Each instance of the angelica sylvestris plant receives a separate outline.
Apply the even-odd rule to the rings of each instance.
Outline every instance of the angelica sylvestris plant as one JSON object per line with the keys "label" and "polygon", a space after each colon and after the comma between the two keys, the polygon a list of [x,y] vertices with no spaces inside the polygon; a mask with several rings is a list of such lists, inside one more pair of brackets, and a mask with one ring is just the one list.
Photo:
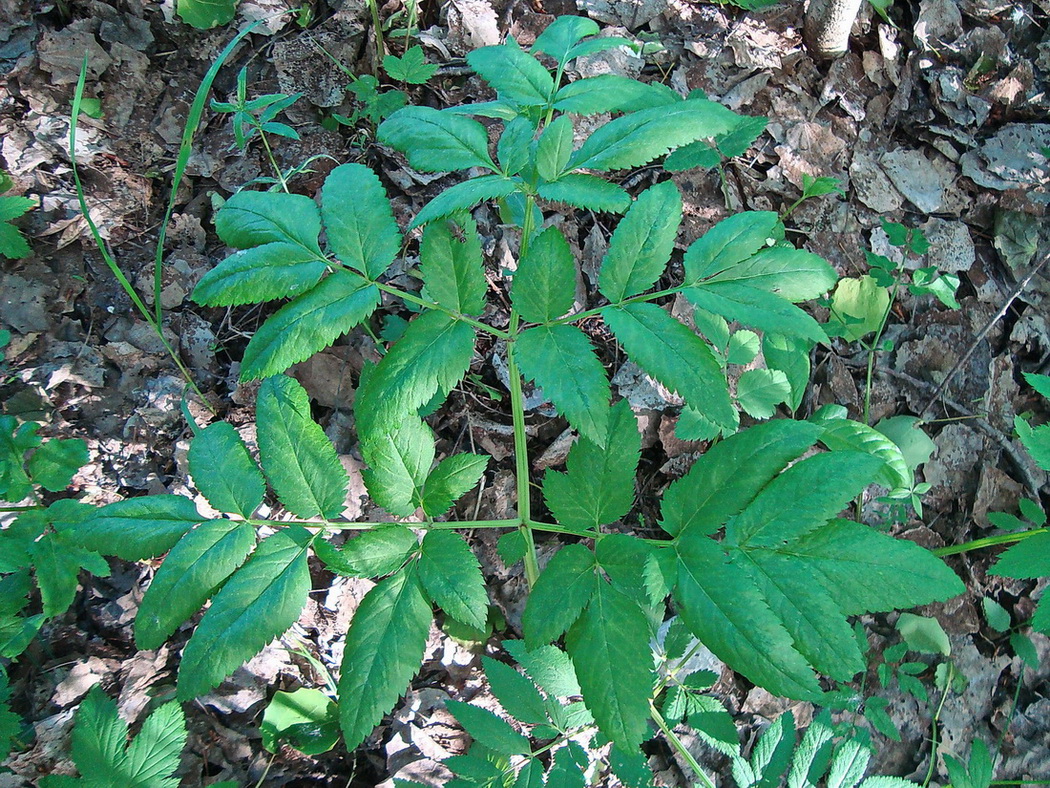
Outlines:
{"label": "angelica sylvestris plant", "polygon": [[[681,281],[663,288],[682,216],[682,198],[673,182],[661,182],[633,197],[601,174],[647,164],[672,150],[731,132],[747,121],[714,102],[611,75],[561,82],[572,59],[624,42],[598,37],[595,23],[571,16],[552,23],[528,53],[513,42],[472,52],[468,62],[497,92],[496,100],[448,111],[406,106],[380,125],[377,136],[421,171],[471,170],[478,174],[442,192],[421,210],[408,229],[421,228],[418,291],[396,287],[385,279],[404,242],[380,178],[366,166],[344,163],[327,176],[318,201],[295,194],[240,192],[215,217],[218,235],[236,251],[200,280],[193,297],[204,306],[225,306],[288,299],[255,333],[243,354],[242,380],[260,380],[257,403],[258,459],[229,424],[219,421],[197,431],[188,456],[194,483],[222,518],[203,517],[188,498],[166,495],[132,499],[104,507],[76,526],[83,547],[131,560],[166,555],[142,601],[134,632],[140,648],[155,648],[209,602],[182,655],[177,690],[183,700],[207,693],[297,619],[310,589],[309,552],[336,573],[379,580],[360,603],[348,632],[338,681],[340,725],[347,749],[358,746],[393,705],[419,667],[435,605],[446,618],[483,631],[489,615],[485,579],[466,541],[454,529],[502,528],[501,554],[509,564],[522,559],[531,589],[515,654],[543,652],[572,669],[582,701],[574,710],[627,757],[634,758],[654,725],[674,738],[654,701],[658,685],[651,643],[671,604],[687,631],[743,675],[777,695],[820,701],[820,674],[846,681],[865,666],[848,617],[941,600],[964,590],[956,576],[928,551],[837,516],[870,482],[910,489],[912,475],[895,444],[870,428],[828,412],[815,421],[775,420],[738,432],[740,409],[757,418],[772,416],[778,402],[798,407],[812,345],[826,338],[821,326],[796,304],[832,290],[837,278],[826,261],[784,243],[784,227],[773,212],[744,212],[720,222],[686,250]],[[419,412],[442,402],[467,374],[482,332],[505,346],[517,487],[517,516],[503,521],[444,522],[439,519],[484,475],[490,458],[465,452],[438,460],[434,434]],[[353,405],[368,491],[399,522],[368,524],[341,521],[347,480],[335,450],[311,415],[307,393],[285,370],[372,317],[385,295],[419,312],[379,361],[362,374]],[[627,401],[615,401],[603,363],[584,329],[599,319],[629,358],[685,402],[678,430],[683,439],[720,439],[662,497],[660,520],[665,539],[644,539],[605,528],[630,512],[640,448],[639,428]],[[574,307],[576,261],[560,226],[545,226],[540,200],[622,215],[601,264],[596,303]],[[496,325],[486,320],[487,283],[478,232],[468,210],[485,200],[497,200],[506,221],[520,227],[520,256],[509,292],[510,316]],[[579,436],[562,471],[531,480],[522,389],[525,379],[536,383]],[[533,691],[525,719],[556,735],[575,724]],[[484,746],[507,757],[532,754],[533,742],[505,724]],[[534,546],[537,531],[563,534],[566,542],[540,571]],[[692,305],[701,336],[660,306],[679,293]],[[269,488],[295,521],[268,521],[255,516]],[[616,115],[578,143],[574,116],[604,112]],[[767,367],[745,373],[731,392],[725,369],[754,360],[760,343]],[[493,157],[486,128],[472,114],[503,121]],[[460,704],[455,713],[473,733],[479,712]],[[349,530],[359,534],[339,546],[332,533]],[[535,56],[541,53],[556,63],[553,74]],[[530,493],[534,483],[542,492],[543,510]],[[748,327],[731,334],[729,321]]]}

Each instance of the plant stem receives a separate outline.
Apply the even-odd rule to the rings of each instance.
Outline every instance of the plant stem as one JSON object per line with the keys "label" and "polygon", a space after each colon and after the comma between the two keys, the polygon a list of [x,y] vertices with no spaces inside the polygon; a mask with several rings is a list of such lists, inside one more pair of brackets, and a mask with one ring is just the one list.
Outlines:
{"label": "plant stem", "polygon": [[954,664],[948,660],[948,676],[945,684],[945,688],[935,713],[931,722],[931,742],[930,761],[926,777],[922,784],[923,788],[927,788],[932,780],[936,765],[937,759],[938,733],[937,734],[939,719],[948,695],[951,690],[951,686],[954,676]]}
{"label": "plant stem", "polygon": [[285,193],[289,193],[287,182],[284,174],[278,165],[275,158],[271,147],[268,141],[265,131],[259,125],[259,134],[270,164],[277,177],[282,189]]}
{"label": "plant stem", "polygon": [[974,540],[958,545],[952,545],[932,550],[933,554],[939,557],[959,554],[994,546],[1015,543],[1039,534],[1050,533],[1050,527],[1044,527],[1028,531],[995,535]]}
{"label": "plant stem", "polygon": [[440,311],[457,320],[464,322],[478,330],[480,330],[507,341],[511,338],[511,333],[493,327],[480,321],[449,309],[437,303],[428,301],[409,292],[388,284],[376,281],[372,283],[381,290],[396,296],[404,300],[422,307]]}
{"label": "plant stem", "polygon": [[706,774],[701,766],[668,724],[651,699],[650,702],[650,715],[671,746],[686,762],[706,788],[715,788],[714,784]]}
{"label": "plant stem", "polygon": [[[644,303],[681,292],[691,285],[685,284],[655,292],[630,297],[610,306],[620,306],[635,303]],[[589,309],[549,321],[546,325],[556,325],[573,323],[586,318],[598,315],[609,306]]]}
{"label": "plant stem", "polygon": [[[518,516],[520,520],[519,528],[526,546],[524,561],[526,577],[530,588],[534,586],[539,574],[539,570],[535,543],[531,526],[531,512],[529,466],[527,447],[527,438],[524,414],[524,401],[521,376],[516,363],[513,344],[518,331],[520,319],[516,309],[511,308],[510,331],[512,337],[507,343],[507,360],[510,390],[515,452],[515,467]],[[527,210],[532,208],[527,201]]]}
{"label": "plant stem", "polygon": [[33,504],[35,505],[17,506],[8,506],[0,507],[0,513],[4,513],[21,512],[25,511],[45,509],[46,507],[41,504]]}

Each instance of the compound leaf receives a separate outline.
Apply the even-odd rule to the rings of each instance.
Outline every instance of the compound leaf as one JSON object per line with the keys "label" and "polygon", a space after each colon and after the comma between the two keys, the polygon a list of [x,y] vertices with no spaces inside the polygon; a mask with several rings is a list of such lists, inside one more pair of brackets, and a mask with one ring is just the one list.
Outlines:
{"label": "compound leaf", "polygon": [[515,45],[506,44],[475,49],[467,55],[468,64],[497,91],[500,99],[507,99],[522,106],[541,105],[546,103],[554,91],[554,82],[550,73],[533,57]]}
{"label": "compound leaf", "polygon": [[213,507],[221,512],[234,513],[245,519],[249,518],[262,502],[265,494],[265,480],[243,441],[232,425],[223,421],[218,421],[201,430],[192,440],[188,452],[189,469],[195,485]]}
{"label": "compound leaf", "polygon": [[385,272],[400,250],[401,238],[386,192],[373,170],[363,165],[348,163],[336,167],[325,180],[321,195],[321,211],[329,247],[342,262],[365,276],[368,280],[375,280]]}
{"label": "compound leaf", "polygon": [[289,376],[280,375],[265,379],[259,389],[256,408],[260,457],[264,471],[282,504],[303,519],[314,517],[334,518],[343,510],[348,479],[333,446],[317,423],[312,420],[308,395],[302,385]]}
{"label": "compound leaf", "polygon": [[670,258],[682,214],[681,196],[674,182],[669,181],[652,187],[640,195],[619,223],[611,238],[607,252],[602,261],[599,278],[599,291],[614,304],[648,289],[660,278]]}
{"label": "compound leaf", "polygon": [[144,722],[138,734],[128,746],[126,754],[126,766],[129,781],[118,783],[135,788],[174,788],[181,782],[179,778],[171,775],[179,768],[180,756],[188,735],[184,714],[178,703],[169,702],[156,709]]}
{"label": "compound leaf", "polygon": [[610,409],[607,430],[603,446],[583,436],[570,450],[567,460],[567,473],[548,472],[543,483],[544,498],[559,523],[578,529],[589,529],[613,522],[627,514],[634,500],[634,478],[640,454],[641,439],[634,413],[626,400],[622,400]]}
{"label": "compound leaf", "polygon": [[195,525],[203,521],[192,501],[186,497],[175,495],[152,495],[116,502],[95,510],[71,529],[71,537],[82,546],[105,555],[112,555],[131,561],[157,556],[166,552]]}
{"label": "compound leaf", "polygon": [[276,375],[332,344],[337,337],[350,330],[369,317],[379,303],[378,288],[350,270],[341,269],[333,272],[312,289],[286,304],[267,320],[249,341],[242,360],[241,381],[248,381]]}
{"label": "compound leaf", "polygon": [[443,172],[480,167],[497,170],[488,153],[488,134],[484,126],[469,118],[421,106],[409,106],[396,111],[377,128],[377,140],[403,152],[413,168],[421,172]]}
{"label": "compound leaf", "polygon": [[588,17],[565,15],[558,17],[545,28],[536,39],[532,47],[532,52],[541,52],[551,56],[560,64],[564,65],[569,51],[583,38],[597,34],[600,30],[599,25]]}
{"label": "compound leaf", "polygon": [[441,516],[448,511],[452,504],[472,488],[477,485],[488,464],[489,456],[464,453],[445,458],[427,476],[424,486],[421,503],[424,512],[431,517]]}
{"label": "compound leaf", "polygon": [[216,520],[201,524],[188,533],[173,547],[156,573],[144,595],[135,620],[135,642],[140,649],[156,649],[184,622],[200,609],[212,594],[242,563],[256,542],[254,528],[248,523],[226,520]]}
{"label": "compound leaf", "polygon": [[484,630],[488,616],[488,599],[485,583],[477,560],[470,548],[460,535],[446,530],[430,530],[423,539],[418,566],[420,579],[430,599],[455,620],[474,628]]}
{"label": "compound leaf", "polygon": [[58,492],[66,489],[75,473],[88,462],[89,456],[86,443],[80,439],[53,439],[47,441],[32,453],[27,464],[27,470],[33,482],[52,492]]}
{"label": "compound leaf", "polygon": [[347,751],[353,750],[361,743],[404,691],[421,662],[432,617],[431,608],[414,570],[410,566],[383,580],[368,592],[357,609],[347,634],[338,689],[340,700],[340,722]]}
{"label": "compound leaf", "polygon": [[668,388],[678,392],[690,406],[705,414],[708,419],[720,424],[735,423],[736,415],[729,397],[728,386],[719,363],[709,346],[695,333],[652,303],[630,303],[603,309],[602,315],[630,358]]}
{"label": "compound leaf", "polygon": [[594,553],[578,543],[561,548],[549,561],[530,592],[522,620],[523,633],[530,650],[550,643],[571,626],[586,606],[596,588],[595,562]]}
{"label": "compound leaf", "polygon": [[649,645],[651,634],[647,619],[634,601],[605,582],[599,582],[585,610],[567,633],[566,646],[579,678],[585,704],[603,733],[624,751],[634,751],[645,737],[653,682],[652,653]]}
{"label": "compound leaf", "polygon": [[648,108],[615,119],[598,128],[573,155],[568,166],[570,170],[584,168],[603,171],[641,166],[679,146],[727,131],[735,125],[738,116],[719,104],[705,99],[692,99],[671,105]]}
{"label": "compound leaf", "polygon": [[576,283],[574,259],[570,248],[558,226],[551,226],[533,238],[515,273],[511,294],[513,304],[525,320],[540,323],[552,320],[566,313],[572,308]]}
{"label": "compound leaf", "polygon": [[524,376],[533,380],[575,429],[593,442],[601,444],[605,440],[609,413],[610,387],[604,368],[583,331],[573,326],[561,324],[535,327],[521,333],[513,345],[514,357]]}
{"label": "compound leaf", "polygon": [[558,181],[541,184],[536,191],[541,198],[599,212],[622,213],[631,205],[631,197],[623,188],[596,176],[583,173],[569,173],[559,177]]}
{"label": "compound leaf", "polygon": [[484,309],[487,289],[480,241],[474,219],[467,219],[461,227],[451,221],[433,222],[426,227],[420,245],[420,273],[424,282],[423,295],[446,308],[464,315],[479,315]]}
{"label": "compound leaf", "polygon": [[288,629],[299,617],[311,586],[307,557],[312,535],[301,526],[289,526],[263,539],[245,564],[235,572],[215,596],[183,651],[178,678],[178,698],[188,700],[209,692],[238,667],[258,653],[265,645]]}

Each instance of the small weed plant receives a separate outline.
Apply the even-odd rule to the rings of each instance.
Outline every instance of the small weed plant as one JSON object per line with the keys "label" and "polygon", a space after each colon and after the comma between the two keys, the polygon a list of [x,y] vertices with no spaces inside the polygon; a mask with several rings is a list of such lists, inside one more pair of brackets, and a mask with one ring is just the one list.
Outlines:
{"label": "small weed plant", "polygon": [[[602,37],[587,18],[561,17],[526,51],[513,41],[472,51],[467,62],[494,88],[496,99],[449,110],[404,106],[379,123],[377,136],[421,172],[470,171],[423,207],[406,229],[419,231],[419,287],[395,286],[386,276],[406,243],[378,174],[362,164],[342,164],[329,173],[317,200],[283,191],[237,193],[216,213],[216,232],[234,252],[200,280],[193,299],[212,307],[281,302],[244,349],[240,378],[257,382],[257,457],[228,422],[195,425],[187,461],[195,486],[219,516],[203,516],[188,497],[154,494],[94,508],[69,499],[46,505],[33,491],[61,489],[84,458],[82,444],[38,441],[33,427],[3,416],[0,493],[20,506],[17,521],[0,534],[3,594],[3,656],[16,656],[44,620],[20,615],[34,576],[49,617],[69,606],[80,567],[104,575],[106,557],[161,560],[133,627],[138,648],[155,650],[204,608],[180,659],[177,694],[182,702],[207,694],[297,620],[311,590],[310,554],[336,574],[376,580],[353,616],[332,695],[279,693],[263,721],[264,744],[272,751],[284,741],[307,752],[360,745],[395,704],[419,668],[436,608],[447,626],[487,639],[493,618],[483,572],[460,530],[502,529],[498,552],[508,567],[521,562],[530,589],[520,639],[502,643],[517,666],[485,657],[486,678],[509,718],[456,701],[448,707],[475,741],[469,752],[446,761],[457,785],[582,785],[585,774],[609,769],[627,786],[651,784],[641,743],[661,734],[707,786],[712,781],[673,731],[684,720],[729,759],[739,785],[816,784],[886,788],[905,784],[893,778],[863,778],[868,752],[855,738],[838,744],[827,718],[819,718],[796,745],[793,721],[786,714],[743,759],[729,714],[706,692],[718,676],[688,666],[703,646],[747,679],[777,695],[821,703],[868,666],[850,617],[944,600],[965,590],[957,576],[932,552],[840,515],[871,483],[912,496],[914,464],[888,436],[832,407],[805,419],[762,420],[800,405],[813,345],[827,340],[827,330],[797,304],[844,288],[827,262],[786,242],[783,220],[772,212],[740,212],[713,226],[670,267],[683,211],[679,189],[667,179],[633,196],[604,175],[668,158],[671,166],[718,166],[722,156],[760,132],[765,120],[742,117],[707,99],[609,74],[563,83],[572,60],[624,42]],[[470,452],[441,457],[427,418],[469,374],[480,334],[506,357],[516,476],[516,514],[507,520],[446,520],[451,509],[486,473],[490,458]],[[348,522],[342,517],[348,479],[332,444],[312,416],[307,391],[284,371],[376,317],[381,307],[414,313],[378,363],[363,370],[353,408],[368,493],[394,522]],[[658,538],[643,538],[615,525],[632,510],[642,437],[628,401],[616,400],[593,338],[599,324],[624,355],[684,401],[676,433],[711,446],[661,497]],[[562,228],[543,213],[550,202],[620,216],[598,273],[596,303],[576,304],[577,263]],[[533,381],[578,435],[563,470],[532,478],[523,387]],[[183,722],[170,705],[159,709],[125,751],[125,731],[96,692],[87,701],[109,749],[82,744],[78,764],[134,766],[137,752],[163,733],[172,747]],[[504,223],[516,228],[519,254],[504,311],[492,303],[472,207],[496,200]],[[274,117],[293,97],[248,98],[242,82],[230,111],[243,146],[256,133],[292,136]],[[421,58],[411,50],[385,67],[408,83],[429,77]],[[1024,552],[999,562],[1003,574],[1046,571]],[[540,569],[536,535],[560,536],[559,548]],[[690,307],[694,330],[664,308],[677,295]],[[578,116],[614,115],[581,139]],[[165,748],[155,776],[166,779],[174,766]],[[285,510],[279,519],[259,516],[267,499]],[[495,146],[478,116],[501,123]],[[861,340],[860,326],[846,319],[838,328]],[[889,314],[885,306],[870,330],[878,336]],[[741,430],[741,412],[762,423]],[[1041,546],[1042,533],[1013,548]],[[902,662],[898,682],[918,669]],[[831,187],[813,182],[810,197]]]}

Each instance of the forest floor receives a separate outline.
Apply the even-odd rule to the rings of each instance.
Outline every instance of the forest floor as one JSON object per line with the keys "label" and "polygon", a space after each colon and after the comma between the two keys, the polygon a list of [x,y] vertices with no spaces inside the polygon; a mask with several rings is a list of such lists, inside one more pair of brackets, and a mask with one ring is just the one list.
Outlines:
{"label": "forest floor", "polygon": [[[1050,171],[1037,154],[1050,145],[1050,3],[1046,0],[898,0],[885,23],[865,4],[847,55],[827,65],[814,62],[801,46],[802,3],[786,2],[755,11],[677,0],[454,0],[421,4],[418,40],[439,71],[426,85],[409,88],[412,102],[444,107],[492,97],[462,59],[467,52],[511,34],[526,47],[557,14],[586,14],[640,45],[641,55],[623,48],[582,60],[576,70],[659,80],[684,93],[697,88],[739,113],[769,117],[767,129],[746,153],[717,170],[676,173],[686,212],[679,250],[738,209],[782,211],[799,197],[803,174],[838,178],[844,192],[805,202],[789,219],[792,238],[848,276],[865,272],[865,250],[892,255],[881,218],[923,229],[931,250],[915,263],[959,275],[961,310],[949,310],[930,297],[904,296],[890,320],[891,351],[878,355],[870,419],[924,413],[936,450],[921,475],[931,486],[921,519],[911,513],[894,532],[933,548],[993,533],[987,512],[1017,512],[1020,497],[1047,499],[1047,475],[1025,461],[1012,429],[1016,413],[1048,414],[1020,373],[1050,371],[1050,280],[1045,271],[1013,298],[1036,248],[1047,248]],[[360,160],[381,172],[402,227],[439,190],[460,176],[421,176],[373,139],[366,122],[354,129],[331,122],[357,107],[339,63],[358,75],[372,73],[377,46],[364,3],[315,0],[308,26],[278,14],[300,4],[291,0],[243,0],[232,24],[200,32],[173,17],[172,2],[0,0],[0,166],[15,180],[12,192],[40,199],[20,223],[34,251],[24,260],[0,260],[0,326],[14,333],[6,357],[12,376],[0,389],[3,412],[44,421],[46,435],[85,439],[91,462],[75,477],[71,492],[95,504],[158,491],[197,496],[185,470],[189,432],[180,408],[185,384],[99,255],[78,208],[67,145],[71,99],[85,51],[88,55],[87,96],[100,99],[100,117],[81,117],[77,152],[92,217],[130,280],[149,298],[156,240],[188,109],[205,72],[239,28],[263,18],[218,74],[212,97],[229,101],[240,69],[247,67],[249,93],[303,93],[285,115],[301,140],[278,140],[275,154],[284,167],[321,155],[291,188],[311,197],[335,164]],[[433,628],[422,669],[405,699],[358,751],[305,756],[286,747],[274,757],[260,745],[259,717],[272,691],[320,684],[313,665],[289,649],[304,648],[328,666],[368,582],[335,577],[317,567],[310,604],[293,631],[188,709],[190,737],[180,771],[185,787],[226,779],[270,785],[377,785],[393,776],[430,782],[442,774],[434,762],[464,749],[465,739],[442,704],[485,692],[478,668],[485,644],[464,645]],[[186,629],[157,651],[136,651],[130,626],[154,566],[115,562],[107,579],[82,575],[82,593],[10,669],[14,708],[35,727],[35,742],[5,761],[0,788],[28,785],[43,774],[70,773],[69,738],[74,712],[92,685],[101,683],[129,722],[141,721],[150,698],[170,694]],[[950,635],[955,669],[969,681],[944,699],[939,728],[941,750],[965,754],[975,737],[1002,748],[996,779],[1050,779],[1050,641],[1034,634],[1040,667],[1028,668],[987,620],[982,599],[991,598],[1023,625],[1044,583],[988,576],[993,550],[951,559],[969,593],[928,609]],[[260,147],[236,148],[228,119],[208,110],[197,133],[165,249],[162,299],[167,334],[219,415],[251,434],[253,390],[237,383],[238,360],[264,309],[202,309],[188,298],[197,280],[226,255],[212,227],[213,201],[270,172]],[[483,387],[463,388],[431,421],[445,450],[464,439],[495,458],[483,485],[459,504],[468,517],[500,518],[514,505],[509,413],[485,389],[504,390],[488,350],[474,360]],[[381,517],[364,495],[351,412],[354,386],[364,361],[376,355],[372,338],[358,331],[294,369],[353,480],[347,517]],[[607,358],[617,394],[630,400],[645,430],[638,507],[626,521],[637,528],[654,527],[653,495],[684,471],[702,446],[677,440],[672,433],[679,403],[621,359]],[[932,707],[893,686],[881,691],[902,741],[875,734],[878,771],[921,780],[926,777]],[[812,383],[800,413],[835,402],[862,416],[866,354],[838,339],[814,351]],[[747,736],[790,707],[804,724],[813,708],[770,696],[727,671],[717,689]],[[508,624],[488,645],[518,631],[526,586],[520,572],[502,566],[486,533],[472,541]],[[570,209],[560,217],[591,287],[612,227],[607,217]],[[535,471],[565,461],[564,423],[550,418],[541,400],[529,403]],[[496,285],[508,244],[494,209],[475,211]],[[686,784],[671,752],[653,744],[650,754],[661,785]],[[894,642],[893,618],[868,618],[874,650]],[[619,175],[634,195],[662,173],[648,168]],[[939,401],[931,401],[943,376],[972,349]],[[391,0],[379,14],[405,19],[399,0]]]}

